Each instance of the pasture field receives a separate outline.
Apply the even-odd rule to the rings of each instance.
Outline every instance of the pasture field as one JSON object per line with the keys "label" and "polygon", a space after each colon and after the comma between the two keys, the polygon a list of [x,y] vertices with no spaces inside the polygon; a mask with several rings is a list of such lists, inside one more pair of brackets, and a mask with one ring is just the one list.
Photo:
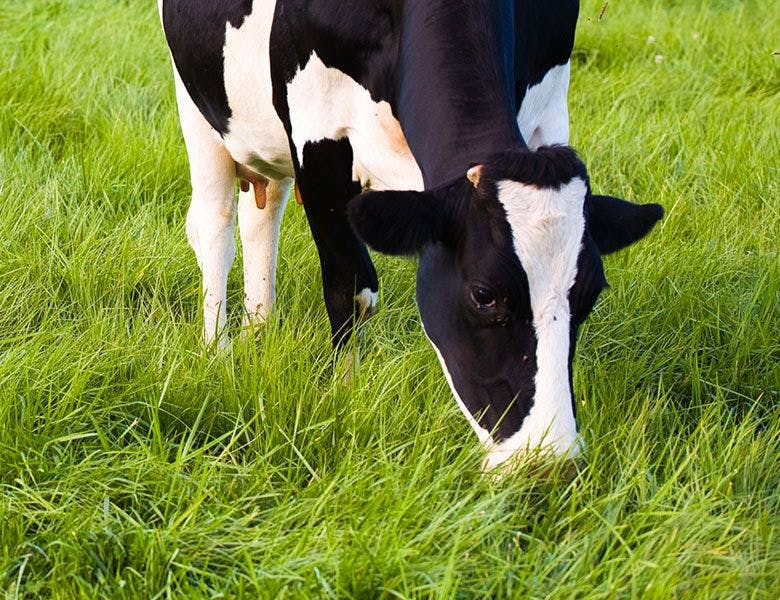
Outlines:
{"label": "pasture field", "polygon": [[171,72],[154,2],[138,0],[0,0],[0,588],[7,598],[289,597],[780,598],[780,184],[780,11],[770,2],[726,0],[583,2],[571,88],[572,143],[588,163],[595,190],[664,204],[668,215],[646,241],[605,261],[610,285],[581,334],[575,368],[578,420],[587,445],[585,466],[573,480],[555,474],[543,480],[524,465],[500,483],[481,476],[478,442],[452,399],[431,346],[424,340],[413,299],[414,261],[376,257],[382,285],[381,310],[363,329],[361,364],[349,384],[341,383],[342,364],[332,356],[316,255],[300,206],[290,203],[283,227],[276,314],[253,338],[237,338],[241,312],[240,268],[233,269],[230,285],[232,349],[222,354],[207,351],[200,342],[199,273],[183,232],[189,192],[187,164],[174,107]]}

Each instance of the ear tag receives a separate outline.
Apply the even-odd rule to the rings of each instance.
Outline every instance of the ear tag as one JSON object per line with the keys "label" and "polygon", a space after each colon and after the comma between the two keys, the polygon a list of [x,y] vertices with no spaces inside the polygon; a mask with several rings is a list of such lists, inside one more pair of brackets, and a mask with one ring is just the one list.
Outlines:
{"label": "ear tag", "polygon": [[478,187],[482,172],[482,165],[475,165],[468,170],[466,175],[468,179],[473,185],[476,189]]}

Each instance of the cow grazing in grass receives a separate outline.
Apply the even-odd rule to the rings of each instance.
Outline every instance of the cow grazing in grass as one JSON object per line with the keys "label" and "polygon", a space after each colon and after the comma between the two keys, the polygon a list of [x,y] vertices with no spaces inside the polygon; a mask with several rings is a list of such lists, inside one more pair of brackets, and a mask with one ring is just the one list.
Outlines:
{"label": "cow grazing in grass", "polygon": [[263,322],[272,306],[280,222],[294,178],[319,252],[325,299],[335,345],[345,340],[354,322],[372,311],[378,292],[377,276],[364,243],[387,254],[418,254],[417,299],[425,331],[436,351],[458,404],[488,451],[485,466],[490,468],[529,448],[544,447],[558,454],[576,454],[579,448],[571,382],[571,365],[577,331],[605,285],[601,256],[641,239],[663,214],[659,205],[637,205],[592,193],[584,165],[568,146],[567,88],[578,5],[577,0],[160,0],[160,12],[174,65],[179,112],[191,168],[192,202],[187,218],[187,234],[203,274],[205,335],[209,341],[224,336],[227,273],[234,258],[235,179],[242,181],[236,208],[244,254],[246,320]]}

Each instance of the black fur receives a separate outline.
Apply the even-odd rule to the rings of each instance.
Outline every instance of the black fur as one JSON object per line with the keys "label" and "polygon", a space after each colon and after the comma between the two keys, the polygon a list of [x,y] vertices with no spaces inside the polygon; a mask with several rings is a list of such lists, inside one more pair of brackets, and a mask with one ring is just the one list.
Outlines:
{"label": "black fur", "polygon": [[611,196],[591,195],[588,199],[589,229],[601,255],[612,253],[628,246],[643,238],[663,216],[664,212],[663,207],[657,204],[646,204],[638,205]]}
{"label": "black fur", "polygon": [[[498,246],[484,243],[478,226],[469,240],[465,240],[459,252],[444,243],[433,243],[423,248],[418,269],[416,296],[427,335],[443,356],[454,385],[466,407],[484,429],[491,432],[494,440],[500,442],[516,433],[533,405],[536,368],[536,340],[530,323],[532,318],[524,272],[513,252],[493,252]],[[491,314],[481,314],[470,304],[469,287],[476,283],[495,288],[499,293],[499,304]],[[485,251],[478,262],[469,265],[463,257],[473,255],[472,244],[482,245]]]}
{"label": "black fur", "polygon": [[516,109],[519,109],[528,87],[540,82],[551,67],[565,64],[569,60],[573,47],[579,10],[579,0],[548,0],[541,2],[530,0],[520,0],[515,3],[515,57],[520,57],[515,60]]}
{"label": "black fur", "polygon": [[367,192],[353,199],[349,204],[348,213],[351,224],[356,233],[374,249],[385,254],[398,255],[410,255],[418,253],[425,245],[457,235],[457,232],[451,231],[453,224],[453,214],[463,200],[469,184],[460,180],[452,184],[435,190],[422,192],[404,191]]}
{"label": "black fur", "polygon": [[410,0],[405,3],[398,67],[397,112],[407,141],[422,171],[426,189],[434,189],[464,175],[470,165],[481,162],[498,151],[522,146],[523,142],[516,121],[514,79],[515,50],[513,37],[514,3],[508,0]]}
{"label": "black fur", "polygon": [[319,253],[323,282],[324,298],[330,319],[334,344],[339,345],[350,332],[353,324],[360,317],[359,308],[355,303],[355,295],[365,288],[378,292],[377,275],[364,244],[356,237],[347,220],[346,213],[347,202],[361,190],[351,179],[353,153],[349,141],[345,138],[340,140],[326,140],[306,144],[303,150],[303,164],[298,170],[298,183],[303,199],[307,218]]}
{"label": "black fur", "polygon": [[212,127],[223,136],[228,130],[228,123],[231,115],[224,84],[224,68],[222,50],[225,44],[226,25],[230,23],[234,27],[239,28],[252,9],[252,0],[223,0],[216,2],[205,0],[164,0],[161,15],[163,26],[174,63],[191,98]]}
{"label": "black fur", "polygon": [[558,189],[577,176],[587,182],[587,172],[585,166],[578,157],[575,151],[569,147],[555,145],[539,147],[535,152],[525,148],[502,152],[492,156],[484,163],[483,174],[483,179],[497,181],[503,179],[507,179],[538,187]]}

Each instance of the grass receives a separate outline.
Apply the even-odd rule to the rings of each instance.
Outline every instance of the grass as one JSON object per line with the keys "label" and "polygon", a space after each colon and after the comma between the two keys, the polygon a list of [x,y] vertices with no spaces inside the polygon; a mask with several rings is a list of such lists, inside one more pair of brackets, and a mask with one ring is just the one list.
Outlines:
{"label": "grass", "polygon": [[[780,297],[778,147],[780,59],[776,56],[780,14],[765,3],[735,0],[627,2],[583,1],[571,91],[572,143],[588,162],[595,190],[666,205],[667,218],[645,242],[606,261],[611,287],[580,336],[575,375],[579,423],[587,444],[587,467],[573,480],[555,476],[541,481],[525,466],[499,484],[480,476],[478,443],[457,409],[420,327],[413,300],[413,262],[377,258],[383,288],[382,309],[365,328],[362,367],[349,385],[342,385],[329,346],[315,251],[300,208],[291,203],[282,230],[278,312],[256,340],[236,340],[229,354],[209,354],[200,343],[199,274],[183,233],[189,191],[187,164],[175,114],[169,64],[153,1],[0,0],[0,519],[0,588],[7,597],[402,597],[777,598],[780,594]],[[240,268],[229,280],[233,332],[240,321]]]}

